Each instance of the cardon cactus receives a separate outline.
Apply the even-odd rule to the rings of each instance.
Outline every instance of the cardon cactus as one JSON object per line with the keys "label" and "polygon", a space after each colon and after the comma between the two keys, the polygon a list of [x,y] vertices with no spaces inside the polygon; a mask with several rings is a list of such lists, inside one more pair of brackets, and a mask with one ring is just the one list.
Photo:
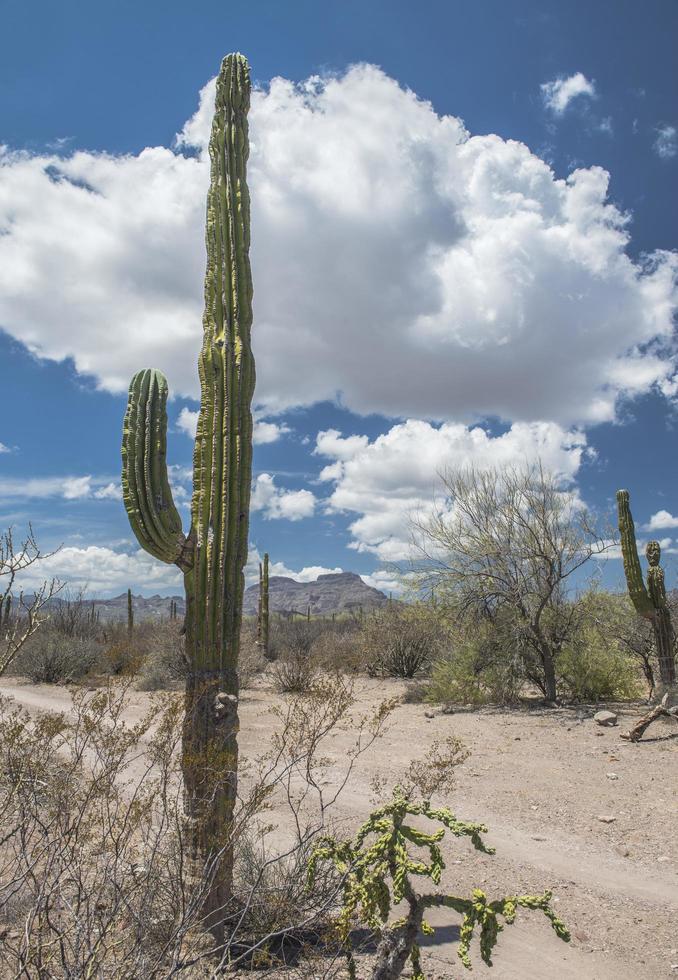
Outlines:
{"label": "cardon cactus", "polygon": [[259,566],[259,596],[258,609],[257,642],[262,648],[264,655],[268,658],[269,650],[269,555],[265,552],[263,562]]}
{"label": "cardon cactus", "polygon": [[637,549],[634,524],[629,503],[629,494],[627,490],[618,490],[617,495],[618,523],[620,535],[624,568],[629,594],[637,613],[652,622],[658,656],[661,684],[664,689],[670,689],[676,684],[675,653],[675,635],[667,602],[663,570],[660,565],[661,551],[658,541],[649,541],[646,547],[646,556],[648,563],[647,586],[644,581]]}
{"label": "cardon cactus", "polygon": [[193,490],[190,532],[185,536],[171,493],[166,465],[167,383],[160,371],[142,370],[132,379],[123,437],[123,497],[133,531],[143,548],[160,560],[177,565],[183,571],[186,594],[185,644],[188,669],[182,752],[186,818],[194,869],[210,876],[203,907],[206,924],[218,941],[223,937],[223,907],[229,898],[232,874],[231,825],[236,794],[237,750],[238,656],[244,582],[243,571],[247,556],[252,444],[251,406],[255,377],[250,341],[252,318],[252,286],[249,261],[250,209],[246,177],[250,72],[245,57],[232,53],[223,60],[217,81],[215,109],[210,141],[211,179],[207,200],[204,334],[198,367],[201,389],[201,402],[194,452]]}

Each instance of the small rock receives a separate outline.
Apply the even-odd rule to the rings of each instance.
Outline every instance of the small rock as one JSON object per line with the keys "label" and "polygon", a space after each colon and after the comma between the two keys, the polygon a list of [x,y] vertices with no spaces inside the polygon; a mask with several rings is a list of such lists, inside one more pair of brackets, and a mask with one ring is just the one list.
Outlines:
{"label": "small rock", "polygon": [[616,817],[609,815],[598,815],[598,821],[604,823],[609,824],[616,821]]}
{"label": "small rock", "polygon": [[614,712],[606,710],[602,710],[595,713],[593,717],[595,722],[600,726],[609,727],[616,726],[618,718],[617,714]]}
{"label": "small rock", "polygon": [[532,839],[535,841],[541,842],[545,842],[548,838],[542,835],[532,835]]}
{"label": "small rock", "polygon": [[519,736],[515,736],[514,739],[516,741],[521,741],[521,737]]}
{"label": "small rock", "polygon": [[430,711],[425,711],[424,714],[425,718],[430,719],[434,718],[435,716],[434,712]]}
{"label": "small rock", "polygon": [[619,779],[619,775],[613,772],[608,772],[606,775],[608,779],[614,781]]}
{"label": "small rock", "polygon": [[670,857],[665,855],[657,858],[658,863],[666,863],[671,861]]}
{"label": "small rock", "polygon": [[619,846],[614,849],[619,855],[625,858],[630,856],[630,851],[627,847]]}

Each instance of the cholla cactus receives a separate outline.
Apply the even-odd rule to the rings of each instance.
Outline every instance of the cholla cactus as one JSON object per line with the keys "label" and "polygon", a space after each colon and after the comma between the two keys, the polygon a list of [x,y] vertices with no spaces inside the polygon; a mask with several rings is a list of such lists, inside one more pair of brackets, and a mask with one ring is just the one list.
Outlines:
{"label": "cholla cactus", "polygon": [[215,109],[210,140],[211,180],[207,202],[204,338],[198,366],[201,388],[201,403],[194,452],[193,491],[190,532],[185,536],[171,493],[166,465],[167,381],[155,370],[140,371],[131,382],[123,441],[123,497],[133,531],[144,548],[160,560],[177,565],[184,573],[186,596],[185,640],[188,669],[182,755],[188,835],[193,859],[213,883],[205,891],[205,922],[218,942],[223,935],[223,906],[229,899],[232,874],[231,824],[236,795],[238,660],[244,582],[243,571],[247,555],[252,443],[251,401],[256,378],[250,344],[252,287],[249,262],[250,210],[246,176],[250,74],[247,60],[240,53],[226,56],[217,79]]}
{"label": "cholla cactus", "polygon": [[[343,903],[336,925],[345,950],[351,979],[356,978],[356,967],[349,943],[351,928],[357,920],[377,932],[380,938],[371,980],[397,980],[409,958],[413,980],[425,980],[420,961],[419,935],[432,935],[434,930],[424,919],[426,908],[447,907],[463,915],[458,954],[465,967],[470,968],[469,948],[476,926],[480,927],[481,958],[490,966],[492,950],[503,927],[498,917],[503,917],[505,924],[513,924],[518,907],[542,911],[550,921],[558,937],[569,942],[569,932],[550,906],[551,894],[512,896],[489,902],[483,890],[475,889],[469,899],[435,892],[421,894],[414,888],[413,877],[428,878],[435,886],[440,885],[445,866],[440,846],[447,830],[457,837],[468,837],[476,849],[491,854],[495,850],[485,845],[482,836],[488,829],[482,824],[459,821],[448,808],[432,808],[429,801],[414,802],[397,787],[391,801],[373,812],[352,840],[340,842],[326,837],[315,847],[309,865],[309,884],[313,883],[318,863],[330,860],[342,877]],[[409,817],[424,817],[443,825],[430,834],[406,823]],[[389,923],[392,907],[402,902],[408,906],[405,916]],[[428,852],[428,860],[410,853],[414,847]]]}
{"label": "cholla cactus", "polygon": [[648,562],[647,587],[644,582],[636,542],[634,524],[629,503],[629,494],[627,490],[618,490],[617,495],[618,520],[624,568],[629,594],[637,613],[652,622],[658,657],[661,683],[663,688],[670,689],[676,685],[675,651],[675,635],[667,602],[663,570],[660,565],[661,551],[658,541],[649,541],[646,547],[646,557]]}

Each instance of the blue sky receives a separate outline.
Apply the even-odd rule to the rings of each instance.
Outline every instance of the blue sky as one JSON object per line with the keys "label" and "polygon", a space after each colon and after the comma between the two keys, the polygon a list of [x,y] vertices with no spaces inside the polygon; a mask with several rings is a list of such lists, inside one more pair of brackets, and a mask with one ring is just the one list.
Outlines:
{"label": "blue sky", "polygon": [[[629,486],[636,519],[664,541],[672,585],[678,522],[674,342],[678,144],[674,50],[678,16],[675,3],[421,2],[417,8],[398,2],[175,4],[5,2],[0,57],[0,354],[4,408],[0,421],[0,525],[32,523],[44,547],[64,546],[50,569],[96,593],[178,591],[173,571],[139,555],[118,496],[120,432],[128,377],[143,365],[165,369],[172,391],[169,453],[180,503],[188,500],[203,264],[202,221],[210,80],[230,49],[248,54],[257,88],[252,113],[253,260],[258,374],[252,557],[268,549],[277,569],[313,578],[318,570],[351,569],[388,590],[393,578],[387,567],[407,551],[407,514],[433,497],[437,469],[469,463],[496,465],[541,455],[601,514],[610,509],[616,487]],[[621,563],[611,560],[605,580],[618,585]]]}

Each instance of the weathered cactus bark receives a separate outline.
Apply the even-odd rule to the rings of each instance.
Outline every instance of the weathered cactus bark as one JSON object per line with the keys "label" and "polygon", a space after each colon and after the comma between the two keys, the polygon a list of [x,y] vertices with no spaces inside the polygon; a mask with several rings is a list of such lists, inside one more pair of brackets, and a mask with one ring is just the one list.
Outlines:
{"label": "weathered cactus bark", "polygon": [[627,490],[618,490],[617,495],[618,521],[625,574],[630,597],[637,612],[652,623],[658,656],[661,684],[664,692],[674,690],[676,683],[675,652],[675,635],[667,602],[663,570],[660,566],[661,550],[658,541],[650,541],[645,549],[648,563],[647,587],[644,582],[636,542],[634,524],[629,503],[629,494]]}
{"label": "weathered cactus bark", "polygon": [[250,210],[246,176],[250,75],[247,60],[237,53],[225,57],[217,81],[215,112],[210,140],[211,180],[207,201],[204,336],[198,365],[201,388],[201,402],[195,446],[191,530],[185,537],[171,494],[166,465],[167,383],[159,371],[142,371],[132,380],[123,438],[123,495],[132,528],[142,546],[161,560],[178,565],[184,573],[186,596],[185,644],[188,663],[182,754],[186,824],[193,867],[208,881],[203,902],[204,922],[218,942],[223,940],[224,909],[230,897],[232,874],[231,827],[236,796],[238,711],[238,657],[244,583],[243,570],[247,558],[252,439],[251,403],[256,378],[250,342],[252,318],[252,286],[249,261]]}

